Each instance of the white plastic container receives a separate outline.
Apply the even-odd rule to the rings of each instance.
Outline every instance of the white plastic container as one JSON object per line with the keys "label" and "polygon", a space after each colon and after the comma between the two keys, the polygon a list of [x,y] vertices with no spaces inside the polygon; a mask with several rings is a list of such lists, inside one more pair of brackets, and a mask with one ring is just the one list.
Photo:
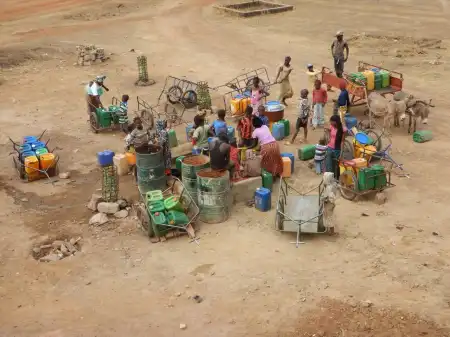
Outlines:
{"label": "white plastic container", "polygon": [[113,158],[113,162],[114,164],[117,168],[117,172],[119,176],[123,176],[128,174],[129,172],[129,164],[127,158],[124,154],[116,154]]}

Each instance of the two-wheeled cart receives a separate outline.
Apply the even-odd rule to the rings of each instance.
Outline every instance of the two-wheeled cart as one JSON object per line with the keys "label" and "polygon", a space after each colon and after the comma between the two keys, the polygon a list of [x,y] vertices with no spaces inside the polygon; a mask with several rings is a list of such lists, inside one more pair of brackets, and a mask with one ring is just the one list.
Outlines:
{"label": "two-wheeled cart", "polygon": [[197,239],[195,234],[194,225],[200,212],[200,210],[193,198],[180,180],[174,177],[170,187],[162,192],[164,199],[174,196],[178,199],[184,212],[187,216],[185,221],[181,223],[172,223],[166,219],[166,221],[157,223],[157,220],[155,215],[150,208],[147,199],[146,194],[141,193],[141,201],[135,208],[137,216],[142,228],[147,234],[151,238],[155,237],[158,238],[166,237],[169,233],[173,233],[174,235],[187,233],[191,240],[197,242]]}
{"label": "two-wheeled cart", "polygon": [[285,178],[282,178],[279,185],[279,193],[277,203],[275,222],[275,226],[276,230],[287,232],[293,232],[297,233],[295,244],[297,248],[302,243],[300,240],[301,233],[327,233],[327,227],[325,222],[326,218],[324,215],[325,211],[325,203],[323,195],[325,189],[323,179],[319,185],[308,191],[303,193],[298,191],[292,186],[288,182]]}

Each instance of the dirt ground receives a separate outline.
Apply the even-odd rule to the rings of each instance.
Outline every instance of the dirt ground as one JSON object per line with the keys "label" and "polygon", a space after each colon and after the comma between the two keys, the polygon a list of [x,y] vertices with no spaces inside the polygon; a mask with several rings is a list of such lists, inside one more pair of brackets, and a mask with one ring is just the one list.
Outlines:
{"label": "dirt ground", "polygon": [[[446,1],[425,1],[285,0],[296,7],[293,12],[241,20],[216,13],[210,0],[149,1],[133,0],[112,1],[82,0],[2,0],[0,43],[1,91],[0,110],[0,335],[54,337],[91,336],[328,336],[450,336],[449,246],[450,230],[444,226],[450,217],[445,205],[449,192],[448,150],[449,102],[447,95],[449,14]],[[215,225],[200,225],[199,246],[183,237],[152,245],[137,227],[132,217],[95,228],[89,227],[87,201],[100,185],[100,173],[96,165],[96,152],[108,148],[119,152],[123,147],[122,135],[114,133],[93,134],[87,127],[83,86],[97,74],[106,74],[110,90],[105,99],[127,93],[132,97],[132,109],[137,95],[155,105],[167,75],[207,81],[215,87],[248,70],[267,66],[272,80],[277,66],[287,54],[292,56],[294,69],[292,81],[296,94],[286,113],[295,122],[295,101],[300,90],[307,85],[303,67],[308,63],[331,66],[329,46],[336,30],[344,30],[351,48],[347,69],[355,69],[359,59],[404,73],[406,91],[436,102],[427,128],[433,130],[434,140],[424,144],[413,143],[405,128],[392,130],[393,155],[410,174],[410,178],[392,177],[396,187],[387,192],[388,202],[380,207],[368,199],[355,202],[340,199],[335,210],[339,236],[311,236],[297,249],[291,243],[295,236],[274,231],[274,211],[263,213],[237,204],[229,221]],[[26,135],[37,135],[45,129],[61,157],[61,171],[71,171],[71,179],[57,181],[54,186],[46,182],[20,183],[11,164],[9,137],[17,140]],[[30,254],[32,246],[51,238],[82,236],[82,253],[48,265],[35,261]],[[110,54],[110,61],[88,67],[76,67],[76,44],[96,44]],[[152,87],[134,87],[137,78],[136,57],[140,52],[148,56],[150,77],[157,81]],[[304,188],[316,185],[317,177],[300,162],[296,162],[295,183]],[[121,180],[121,194],[136,201],[136,188],[129,176]],[[310,141],[316,141],[322,132],[311,132]],[[202,296],[201,304],[191,300],[194,295]],[[220,103],[220,91],[214,94],[215,103]],[[296,152],[299,143],[286,149]],[[180,126],[179,139],[184,137]]]}

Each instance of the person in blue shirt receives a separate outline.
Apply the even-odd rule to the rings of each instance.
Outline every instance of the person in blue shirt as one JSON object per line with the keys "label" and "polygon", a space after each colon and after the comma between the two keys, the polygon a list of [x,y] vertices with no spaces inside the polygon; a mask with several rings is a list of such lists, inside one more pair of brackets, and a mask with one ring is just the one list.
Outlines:
{"label": "person in blue shirt", "polygon": [[338,115],[338,114],[342,115],[341,118],[347,112],[350,105],[350,99],[349,94],[346,88],[347,84],[345,80],[342,80],[339,85],[341,90],[335,105],[333,113],[334,115]]}
{"label": "person in blue shirt", "polygon": [[266,113],[265,107],[264,105],[260,105],[258,108],[258,111],[259,117],[262,121],[264,125],[269,126],[269,120],[267,116],[265,116],[265,111]]}
{"label": "person in blue shirt", "polygon": [[226,111],[223,109],[219,109],[217,113],[218,117],[218,119],[213,122],[211,127],[211,131],[213,135],[217,137],[219,134],[223,133],[227,134],[227,125],[225,121]]}

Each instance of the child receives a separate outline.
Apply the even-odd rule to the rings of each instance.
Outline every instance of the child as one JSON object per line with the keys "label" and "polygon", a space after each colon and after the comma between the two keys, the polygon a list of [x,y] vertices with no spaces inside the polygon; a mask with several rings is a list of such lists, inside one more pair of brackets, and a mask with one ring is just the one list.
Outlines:
{"label": "child", "polygon": [[302,89],[300,95],[301,96],[298,108],[299,110],[299,115],[297,119],[296,126],[296,130],[294,134],[290,143],[288,142],[285,144],[288,145],[294,143],[295,139],[299,132],[302,127],[304,130],[304,141],[306,142],[307,141],[308,125],[308,120],[310,115],[311,105],[308,96],[309,93],[307,89]]}
{"label": "child", "polygon": [[253,140],[251,136],[252,134],[252,121],[253,109],[251,106],[247,106],[245,113],[245,116],[241,119],[239,121],[237,127],[238,134],[240,139],[240,146],[243,147],[248,147],[252,145],[253,144]]}
{"label": "child", "polygon": [[312,64],[308,64],[306,73],[308,76],[308,80],[310,84],[311,89],[314,89],[315,85],[315,81],[318,79],[318,75],[322,72],[315,70]]}
{"label": "child", "polygon": [[320,80],[316,80],[314,85],[313,96],[313,112],[312,125],[314,130],[318,126],[324,126],[324,108],[328,98],[327,95],[327,91],[320,85],[322,84]]}
{"label": "child", "polygon": [[262,121],[264,125],[269,126],[269,120],[267,116],[265,116],[265,112],[266,112],[264,105],[260,105],[258,108],[258,113],[259,117]]}
{"label": "child", "polygon": [[119,106],[119,111],[117,112],[119,124],[121,129],[124,133],[128,134],[128,113],[127,115],[128,109],[128,104],[129,96],[125,94],[122,97],[122,101]]}
{"label": "child", "polygon": [[217,113],[218,117],[218,119],[213,122],[211,127],[211,131],[213,135],[217,137],[220,133],[224,133],[227,134],[227,125],[225,121],[226,111],[223,109],[219,109]]}
{"label": "child", "polygon": [[324,166],[327,147],[326,141],[324,137],[320,138],[319,142],[315,147],[315,155],[314,159],[316,172],[318,175],[322,174],[325,170]]}
{"label": "child", "polygon": [[205,122],[204,118],[203,118],[198,115],[197,114],[194,118],[194,122],[195,128],[192,138],[192,144],[197,147],[202,149],[208,147],[208,142],[209,130],[207,126],[206,127]]}

